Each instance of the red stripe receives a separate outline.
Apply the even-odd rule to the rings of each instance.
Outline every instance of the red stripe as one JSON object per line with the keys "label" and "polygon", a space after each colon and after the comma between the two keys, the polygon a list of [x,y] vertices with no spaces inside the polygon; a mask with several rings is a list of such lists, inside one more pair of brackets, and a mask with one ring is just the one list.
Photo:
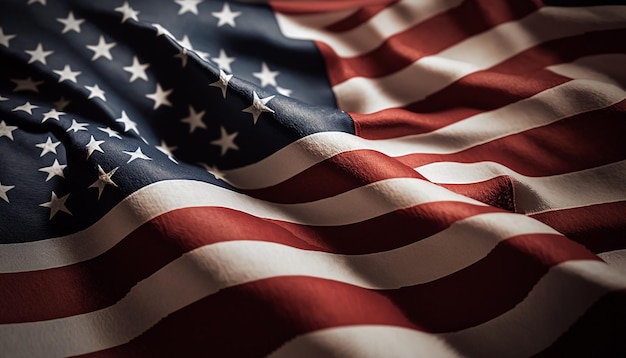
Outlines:
{"label": "red stripe", "polygon": [[514,186],[514,182],[507,176],[500,176],[481,182],[460,185],[454,184],[441,184],[441,186],[456,193],[479,201],[488,205],[502,209],[511,212],[517,212],[516,208]]}
{"label": "red stripe", "polygon": [[523,175],[536,177],[563,174],[617,162],[626,159],[626,147],[622,135],[626,130],[626,122],[622,120],[626,109],[626,100],[607,108],[584,113],[560,120],[549,125],[536,128],[498,139],[452,154],[413,154],[396,158],[409,167],[417,167],[432,163],[449,162],[470,163],[484,161],[498,162]]}
{"label": "red stripe", "polygon": [[435,54],[467,38],[487,30],[499,24],[520,18],[534,11],[541,6],[541,1],[536,0],[508,2],[504,1],[482,0],[469,0],[462,3],[457,7],[435,16],[400,33],[389,37],[377,48],[366,54],[357,57],[347,58],[339,57],[327,44],[316,42],[327,64],[329,78],[332,85],[336,85],[354,77],[381,77],[397,71],[409,65],[422,57]]}
{"label": "red stripe", "polygon": [[626,290],[609,293],[599,300],[574,324],[569,328],[567,332],[563,335],[547,349],[539,353],[534,357],[626,357],[626,345],[624,345],[624,337],[626,333]]}
{"label": "red stripe", "polygon": [[455,222],[478,214],[502,211],[490,206],[477,206],[469,204],[456,202],[438,202],[419,205],[406,209],[397,211],[355,224],[336,227],[313,227],[279,222],[275,222],[298,237],[313,241],[317,244],[320,250],[351,254],[365,254],[389,250],[407,245],[435,234],[447,228]]}
{"label": "red stripe", "polygon": [[292,14],[296,15],[301,14],[307,14],[319,12],[324,12],[344,10],[363,7],[361,6],[379,6],[391,2],[391,0],[353,0],[331,1],[271,1],[269,2],[274,11],[286,14]]}
{"label": "red stripe", "polygon": [[499,108],[518,101],[565,82],[564,78],[543,69],[552,65],[569,62],[581,57],[607,53],[626,53],[626,44],[606,41],[607,38],[619,38],[626,37],[626,29],[595,32],[573,37],[551,41],[521,53],[485,71],[481,71],[468,75],[425,99],[402,108],[393,108],[370,114],[349,113],[355,123],[356,133],[362,137],[372,139],[383,139],[429,132],[474,115]]}
{"label": "red stripe", "polygon": [[591,251],[597,253],[606,252],[621,249],[626,249],[626,202],[622,201],[620,202],[608,203],[588,206],[584,207],[560,210],[531,215],[534,218],[545,223],[575,241],[585,246]]}
{"label": "red stripe", "polygon": [[370,114],[348,113],[354,119],[356,135],[370,139],[384,139],[431,132],[464,119],[508,105],[569,81],[570,80],[546,70],[539,70],[531,76],[502,74],[495,71],[480,71],[469,75],[457,81],[446,88],[432,95],[422,102],[416,103],[403,108],[391,108]]}
{"label": "red stripe", "polygon": [[[424,178],[410,167],[377,152],[366,150],[356,150],[339,154],[325,161],[318,163],[285,181],[267,188],[245,191],[245,193],[253,197],[273,202],[286,203],[294,203],[309,202],[337,195],[362,186],[382,180],[394,178]],[[450,190],[505,210],[513,211],[513,193],[510,179],[499,177],[483,182],[470,185],[442,185]],[[332,183],[332,185],[318,185],[318,183]],[[366,163],[377,163],[377,166],[370,166]],[[408,164],[412,162],[403,158]],[[309,188],[305,192],[302,188]],[[367,165],[367,169],[362,168]]]}
{"label": "red stripe", "polygon": [[427,180],[410,167],[382,153],[370,150],[356,150],[341,153],[316,164],[297,174],[283,182],[266,188],[243,191],[248,195],[273,202],[286,203],[295,203],[308,202],[329,197],[382,180],[393,178],[413,178]]}
{"label": "red stripe", "polygon": [[596,256],[577,244],[560,235],[537,234],[514,237],[500,243],[483,259],[459,271],[432,282],[396,290],[384,291],[403,311],[408,317],[423,329],[432,332],[449,332],[468,328],[495,318],[513,308],[524,299],[542,276],[553,266],[569,260],[599,260]]}
{"label": "red stripe", "polygon": [[[550,235],[516,237],[499,246],[485,259],[461,271],[434,282],[397,290],[373,291],[338,282],[308,277],[282,277],[263,280],[224,289],[170,315],[129,343],[95,354],[109,356],[140,354],[193,355],[210,351],[214,354],[234,356],[256,356],[265,355],[295,336],[324,328],[362,324],[394,325],[434,332],[444,332],[467,328],[495,317],[511,309],[526,296],[538,279],[552,266],[566,259],[594,259],[595,256],[563,237]],[[240,343],[245,336],[245,344]]]}
{"label": "red stripe", "polygon": [[[312,166],[281,183],[266,188],[244,191],[248,195],[268,201],[283,203],[293,203],[308,202],[333,196],[378,181],[393,178],[417,178],[427,180],[412,168],[432,163],[447,162],[470,163],[484,161],[497,162],[522,175],[537,177],[563,174],[600,166],[624,160],[626,151],[622,133],[626,133],[626,122],[622,120],[626,105],[626,100],[608,108],[584,113],[547,125],[498,139],[452,154],[412,154],[393,159],[376,151],[358,150],[344,152]],[[509,180],[494,179],[487,182],[464,185],[444,185],[449,189],[491,205],[511,211]],[[332,183],[332,185],[319,185],[319,183]]]}
{"label": "red stripe", "polygon": [[170,239],[161,234],[159,230],[159,219],[144,225],[108,251],[91,260],[68,266],[38,271],[0,274],[0,299],[3,303],[0,307],[0,324],[54,319],[88,312],[112,305],[127,293],[133,285],[152,274],[166,264],[174,260],[187,251],[193,248],[193,242]]}
{"label": "red stripe", "polygon": [[369,20],[387,8],[397,3],[400,0],[393,0],[386,4],[377,5],[365,7],[360,9],[351,15],[346,18],[339,21],[327,27],[326,30],[334,32],[343,32],[351,30],[361,25],[365,22]]}
{"label": "red stripe", "polygon": [[88,312],[111,305],[125,295],[135,283],[149,276],[184,253],[199,247],[217,242],[239,240],[254,240],[274,242],[302,249],[341,253],[368,253],[392,249],[420,240],[444,229],[459,219],[486,212],[494,212],[494,208],[474,206],[467,204],[442,202],[423,205],[391,213],[356,224],[337,227],[311,227],[289,223],[262,219],[234,210],[214,207],[180,209],[162,215],[143,225],[107,252],[91,260],[68,266],[38,271],[0,274],[0,324],[51,319]]}
{"label": "red stripe", "polygon": [[228,288],[192,304],[164,318],[154,327],[130,342],[92,355],[97,357],[142,356],[194,356],[255,357],[265,356],[293,337],[305,333],[324,328],[358,324],[380,324],[415,328],[399,309],[384,295],[338,282],[306,277],[279,277]]}

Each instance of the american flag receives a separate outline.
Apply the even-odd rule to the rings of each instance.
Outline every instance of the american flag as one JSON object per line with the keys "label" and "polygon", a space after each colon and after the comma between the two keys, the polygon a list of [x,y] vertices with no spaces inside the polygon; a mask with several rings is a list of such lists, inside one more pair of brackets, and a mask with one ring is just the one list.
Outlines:
{"label": "american flag", "polygon": [[0,11],[0,355],[8,357],[105,356],[437,357],[626,356],[626,40],[626,6],[578,1],[564,8],[561,1],[448,0],[227,2],[215,0],[1,0]]}

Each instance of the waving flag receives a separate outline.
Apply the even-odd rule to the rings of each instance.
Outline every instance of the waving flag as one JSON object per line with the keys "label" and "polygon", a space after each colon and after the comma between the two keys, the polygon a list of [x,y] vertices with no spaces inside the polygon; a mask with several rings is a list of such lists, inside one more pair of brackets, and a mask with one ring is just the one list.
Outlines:
{"label": "waving flag", "polygon": [[540,1],[432,0],[247,3],[200,0],[137,0],[117,1],[6,0],[0,3],[0,351],[3,356],[265,356],[280,357],[347,356],[509,357],[518,356],[618,356],[626,353],[622,340],[626,331],[626,42],[626,6],[617,5],[556,7]]}

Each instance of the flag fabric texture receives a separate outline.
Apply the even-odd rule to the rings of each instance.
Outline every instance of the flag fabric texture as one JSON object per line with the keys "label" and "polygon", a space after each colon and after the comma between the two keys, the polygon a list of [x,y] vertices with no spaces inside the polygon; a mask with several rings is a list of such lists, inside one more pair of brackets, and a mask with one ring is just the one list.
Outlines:
{"label": "flag fabric texture", "polygon": [[575,2],[576,7],[532,0],[287,1],[263,3],[198,0],[3,0],[0,4],[0,351],[2,357],[112,356],[431,357],[626,356],[626,326],[626,5]]}

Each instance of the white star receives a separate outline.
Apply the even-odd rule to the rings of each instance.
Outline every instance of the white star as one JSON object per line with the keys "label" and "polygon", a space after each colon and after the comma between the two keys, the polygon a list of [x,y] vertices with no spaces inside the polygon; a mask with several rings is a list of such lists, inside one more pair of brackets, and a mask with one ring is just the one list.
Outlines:
{"label": "white star", "polygon": [[209,60],[209,53],[200,51],[195,49],[194,49],[188,36],[184,35],[182,40],[176,40],[179,45],[188,50],[192,51],[198,55],[200,57],[207,61]]}
{"label": "white star", "polygon": [[223,126],[220,127],[221,136],[219,139],[211,141],[210,143],[217,146],[221,146],[221,156],[223,156],[229,149],[238,150],[238,146],[234,142],[234,140],[238,134],[238,131],[231,134],[227,133],[227,132]]}
{"label": "white star", "polygon": [[189,129],[189,133],[193,133],[198,127],[205,129],[207,128],[205,124],[202,120],[202,118],[204,115],[206,111],[202,111],[198,113],[194,110],[194,109],[190,104],[189,109],[189,116],[182,119],[181,118],[181,122],[189,124],[190,128]]}
{"label": "white star", "polygon": [[44,83],[44,81],[33,81],[31,77],[22,80],[18,79],[12,79],[10,80],[16,84],[16,86],[14,90],[13,88],[13,92],[24,91],[28,91],[39,92],[38,86]]}
{"label": "white star", "polygon": [[160,146],[156,146],[156,149],[163,153],[164,154],[173,162],[177,164],[178,164],[178,161],[174,160],[172,152],[174,151],[178,148],[174,146],[168,146],[166,142],[163,139]]}
{"label": "white star", "polygon": [[92,155],[94,151],[99,151],[97,152],[105,153],[104,152],[100,146],[100,145],[104,143],[106,141],[96,141],[92,134],[89,142],[85,147],[87,150],[87,159]]}
{"label": "white star", "polygon": [[0,123],[0,138],[5,136],[11,140],[13,141],[14,140],[12,132],[18,128],[17,126],[10,126],[6,125],[5,121],[3,119]]}
{"label": "white star", "polygon": [[39,3],[45,6],[46,4],[46,0],[29,0],[27,4],[28,5],[34,4],[35,3]]}
{"label": "white star", "polygon": [[63,34],[72,31],[79,33],[81,32],[80,25],[86,20],[82,19],[76,19],[72,11],[70,11],[67,17],[68,18],[57,18],[57,21],[63,23],[64,27],[61,33]]}
{"label": "white star", "polygon": [[159,36],[166,35],[171,38],[174,39],[175,37],[165,28],[161,25],[156,23],[151,24],[157,29],[157,35],[156,33],[157,38]]}
{"label": "white star", "polygon": [[90,93],[88,97],[88,99],[94,98],[96,97],[101,99],[106,102],[105,93],[102,89],[99,88],[98,84],[93,85],[95,86],[85,86],[85,87]]}
{"label": "white star", "polygon": [[175,1],[180,7],[178,14],[179,15],[181,15],[187,12],[190,12],[196,15],[198,15],[198,11],[197,6],[199,3],[203,2],[203,0],[175,0]]}
{"label": "white star", "polygon": [[0,198],[1,198],[8,203],[10,202],[8,197],[6,193],[10,190],[14,188],[15,186],[6,185],[2,185],[0,182]]}
{"label": "white star", "polygon": [[292,90],[285,88],[279,87],[281,86],[276,86],[276,89],[279,94],[289,97],[291,95],[292,91]]}
{"label": "white star", "polygon": [[98,165],[98,173],[99,171],[98,179],[92,184],[88,188],[98,188],[98,200],[99,200],[104,189],[106,185],[111,185],[117,188],[117,184],[113,181],[111,177],[115,174],[119,167],[115,167],[110,171],[108,173],[104,171],[100,165]]}
{"label": "white star", "polygon": [[123,153],[130,155],[130,159],[126,162],[129,163],[136,159],[151,160],[153,160],[151,158],[142,153],[141,149],[139,146],[134,152],[128,151],[123,151]]}
{"label": "white star", "polygon": [[226,24],[236,28],[235,18],[241,15],[241,12],[232,12],[230,8],[228,3],[224,3],[223,7],[221,12],[212,12],[211,15],[219,19],[217,26],[220,27]]}
{"label": "white star", "polygon": [[137,57],[135,56],[134,55],[132,65],[124,67],[123,66],[124,71],[131,73],[131,77],[129,81],[129,82],[133,82],[134,81],[138,78],[140,78],[146,81],[148,81],[148,79],[147,75],[145,71],[149,66],[149,64],[140,64]]}
{"label": "white star", "polygon": [[214,58],[210,58],[220,67],[218,68],[223,69],[228,72],[232,72],[230,64],[236,60],[234,57],[228,57],[223,49],[221,49],[220,52],[219,57]]}
{"label": "white star", "polygon": [[182,39],[180,40],[174,39],[178,44],[184,48],[191,50],[193,50],[193,47],[189,38],[188,35],[184,35]]}
{"label": "white star", "polygon": [[79,71],[72,71],[70,66],[67,63],[62,70],[53,70],[53,73],[54,72],[60,76],[58,80],[59,83],[65,80],[68,80],[77,83],[77,81],[76,77],[82,73]]}
{"label": "white star", "polygon": [[121,6],[114,9],[114,10],[123,14],[123,17],[121,23],[123,23],[129,19],[132,19],[136,21],[139,21],[137,16],[139,13],[139,11],[136,11],[129,6],[128,2],[126,2]]}
{"label": "white star", "polygon": [[178,58],[182,59],[181,60],[181,65],[183,68],[186,67],[188,56],[187,49],[183,47],[178,51],[180,52],[173,57]]}
{"label": "white star", "polygon": [[232,74],[226,75],[226,74],[221,68],[220,70],[219,79],[215,82],[211,83],[210,86],[216,87],[221,89],[224,98],[226,98],[226,93],[229,81],[233,76]]}
{"label": "white star", "polygon": [[45,65],[47,64],[46,61],[46,57],[50,56],[53,52],[54,51],[44,51],[41,42],[37,45],[36,49],[31,51],[27,50],[25,52],[31,56],[30,60],[28,62],[29,64],[38,61]]}
{"label": "white star", "polygon": [[123,123],[125,128],[124,129],[125,132],[132,130],[139,135],[139,131],[138,131],[136,122],[132,121],[127,115],[125,111],[123,110],[120,118],[116,119],[116,122]]}
{"label": "white star", "polygon": [[65,99],[62,95],[58,101],[54,102],[54,105],[57,110],[62,110],[70,104],[70,101]]}
{"label": "white star", "polygon": [[109,50],[113,47],[116,46],[116,42],[106,43],[104,38],[101,34],[98,44],[94,45],[87,45],[86,47],[90,50],[94,52],[94,54],[91,61],[94,61],[101,57],[104,57],[112,61],[112,56]]}
{"label": "white star", "polygon": [[9,41],[15,37],[17,35],[11,34],[12,35],[5,34],[2,27],[0,27],[0,44],[8,48],[9,46]]}
{"label": "white star", "polygon": [[172,107],[172,103],[166,98],[172,93],[172,89],[165,91],[163,90],[159,84],[157,84],[156,90],[154,93],[148,94],[145,96],[155,102],[152,110],[155,110],[161,106],[161,105],[168,106]]}
{"label": "white star", "polygon": [[78,122],[74,119],[72,119],[72,121],[71,126],[65,131],[68,132],[72,131],[75,133],[79,131],[87,131],[86,126],[90,125],[87,123],[80,123]]}
{"label": "white star", "polygon": [[48,153],[52,153],[57,154],[56,149],[57,146],[60,145],[60,142],[52,142],[51,138],[49,136],[46,141],[47,142],[36,144],[36,147],[43,149],[42,150],[40,157],[44,157],[43,156]]}
{"label": "white star", "polygon": [[32,110],[39,107],[40,106],[33,105],[29,102],[26,102],[24,105],[18,106],[12,109],[12,111],[23,111],[31,115],[32,115]]}
{"label": "white star", "polygon": [[116,137],[114,138],[122,139],[122,138],[117,131],[114,130],[109,127],[98,127],[97,129],[108,134],[109,138]]}
{"label": "white star", "polygon": [[200,162],[198,164],[202,166],[207,172],[213,175],[216,179],[225,180],[225,176],[223,172],[221,172],[218,168],[214,166],[210,166],[204,163]]}
{"label": "white star", "polygon": [[260,115],[264,112],[275,113],[272,109],[267,107],[266,104],[275,97],[274,95],[264,98],[259,98],[255,91],[253,91],[253,101],[252,105],[241,111],[245,112],[250,113],[254,116],[252,117],[255,125]]}
{"label": "white star", "polygon": [[270,85],[277,86],[276,77],[277,76],[278,76],[280,72],[278,71],[272,71],[270,70],[265,62],[262,62],[262,67],[261,72],[257,72],[253,73],[253,76],[259,78],[261,82],[261,86],[264,87],[268,85],[269,84]]}
{"label": "white star", "polygon": [[60,165],[57,159],[55,159],[53,164],[52,165],[52,166],[40,168],[38,171],[49,173],[45,181],[47,182],[55,176],[60,176],[58,177],[64,178],[64,175],[63,170],[68,166],[66,165]]}
{"label": "white star", "polygon": [[211,55],[207,52],[205,52],[195,49],[192,51],[201,58],[206,61],[209,61],[209,55]]}
{"label": "white star", "polygon": [[60,211],[64,212],[68,214],[73,215],[72,214],[65,205],[65,203],[69,196],[69,194],[65,195],[60,198],[59,199],[53,190],[51,196],[51,201],[39,205],[42,207],[46,207],[51,209],[49,219],[50,220]]}
{"label": "white star", "polygon": [[51,110],[43,114],[43,116],[42,123],[43,123],[47,120],[52,118],[58,121],[60,120],[59,116],[63,115],[66,113],[57,111],[55,108],[52,108]]}

